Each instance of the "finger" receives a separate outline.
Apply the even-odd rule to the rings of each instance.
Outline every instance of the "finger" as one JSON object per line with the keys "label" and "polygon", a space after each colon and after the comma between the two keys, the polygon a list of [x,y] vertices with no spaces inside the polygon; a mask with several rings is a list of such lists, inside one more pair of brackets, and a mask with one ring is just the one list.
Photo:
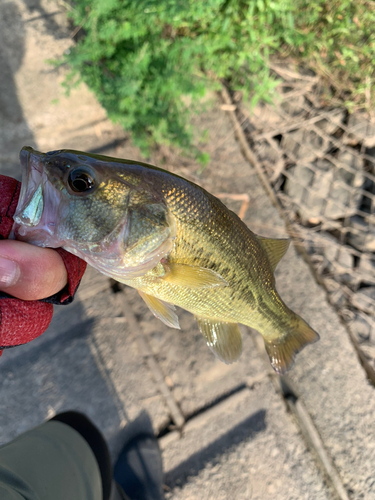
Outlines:
{"label": "finger", "polygon": [[60,291],[67,283],[67,272],[62,259],[56,251],[51,249],[37,247],[23,242],[11,240],[0,241],[0,290],[5,292],[15,297],[25,300],[37,300],[49,297]]}

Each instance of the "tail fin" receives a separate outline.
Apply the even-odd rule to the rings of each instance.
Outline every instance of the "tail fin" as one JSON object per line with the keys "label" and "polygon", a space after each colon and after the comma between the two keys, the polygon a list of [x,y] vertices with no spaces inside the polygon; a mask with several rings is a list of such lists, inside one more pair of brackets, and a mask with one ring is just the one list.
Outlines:
{"label": "tail fin", "polygon": [[295,355],[303,349],[307,345],[315,342],[319,340],[319,334],[316,332],[301,318],[293,312],[294,318],[293,324],[287,334],[278,339],[275,339],[271,341],[265,341],[266,350],[269,356],[272,367],[277,373],[282,374],[291,369],[294,363]]}

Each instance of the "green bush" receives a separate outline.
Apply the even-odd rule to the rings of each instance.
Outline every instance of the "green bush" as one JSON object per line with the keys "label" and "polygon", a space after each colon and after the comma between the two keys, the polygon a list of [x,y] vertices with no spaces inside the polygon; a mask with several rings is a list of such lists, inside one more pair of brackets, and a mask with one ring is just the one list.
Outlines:
{"label": "green bush", "polygon": [[364,0],[297,0],[297,10],[295,14],[296,32],[288,42],[290,51],[295,54],[299,54],[299,58],[306,61],[311,66],[331,84],[346,106],[351,109],[360,107],[370,109],[374,107],[375,101],[375,2]]}
{"label": "green bush", "polygon": [[373,68],[371,64],[375,55],[373,28],[375,19],[373,3],[361,1],[283,0],[140,0],[74,0],[71,15],[75,24],[80,27],[80,41],[63,58],[72,70],[66,82],[68,88],[76,81],[83,81],[92,89],[112,120],[119,123],[132,134],[133,139],[145,152],[155,143],[174,144],[186,150],[192,149],[192,131],[189,125],[189,113],[196,109],[206,91],[219,88],[224,79],[233,90],[241,90],[245,98],[254,104],[260,99],[269,100],[277,83],[270,73],[268,62],[271,54],[281,50],[285,54],[298,55],[348,86],[359,103],[372,94]]}

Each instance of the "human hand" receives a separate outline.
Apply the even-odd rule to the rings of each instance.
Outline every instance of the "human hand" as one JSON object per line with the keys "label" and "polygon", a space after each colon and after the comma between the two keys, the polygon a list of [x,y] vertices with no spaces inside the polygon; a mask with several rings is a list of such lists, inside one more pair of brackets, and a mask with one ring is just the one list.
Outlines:
{"label": "human hand", "polygon": [[13,224],[13,215],[17,205],[21,184],[14,179],[0,175],[0,348],[0,356],[2,348],[25,344],[42,334],[47,328],[52,318],[53,310],[52,304],[66,304],[72,301],[75,293],[86,267],[85,262],[62,249],[55,250],[36,247],[23,242],[8,240]]}
{"label": "human hand", "polygon": [[60,291],[67,285],[68,279],[67,271],[63,261],[59,253],[54,250],[46,248],[40,248],[23,242],[11,240],[0,241],[0,290],[8,294],[23,300],[37,300],[44,299],[53,295]]}

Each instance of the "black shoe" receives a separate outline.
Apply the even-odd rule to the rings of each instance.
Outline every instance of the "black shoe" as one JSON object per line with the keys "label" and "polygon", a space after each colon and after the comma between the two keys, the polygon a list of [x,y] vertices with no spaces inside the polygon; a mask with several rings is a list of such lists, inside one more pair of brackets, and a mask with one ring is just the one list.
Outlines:
{"label": "black shoe", "polygon": [[132,500],[163,500],[162,486],[163,480],[162,459],[160,450],[157,439],[154,434],[150,418],[146,412],[142,412],[134,421],[126,425],[122,432],[121,438],[124,444],[114,467],[114,479],[121,487],[126,495]]}

